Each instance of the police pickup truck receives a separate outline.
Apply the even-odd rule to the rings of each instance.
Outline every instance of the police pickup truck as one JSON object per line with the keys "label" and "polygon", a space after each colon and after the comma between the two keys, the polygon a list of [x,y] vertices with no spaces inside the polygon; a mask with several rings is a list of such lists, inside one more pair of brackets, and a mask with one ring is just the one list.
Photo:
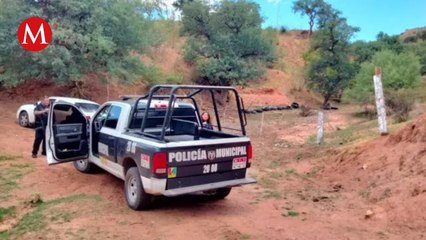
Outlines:
{"label": "police pickup truck", "polygon": [[[232,187],[256,182],[253,178],[247,177],[247,170],[250,166],[252,157],[252,147],[245,131],[246,120],[243,103],[236,90],[231,87],[223,87],[184,85],[158,85],[151,88],[148,95],[136,97],[125,97],[118,101],[110,101],[103,104],[90,120],[85,118],[79,108],[70,103],[58,101],[51,105],[46,133],[47,159],[49,165],[73,161],[76,169],[87,174],[96,165],[124,181],[125,196],[129,207],[136,210],[150,208],[156,195],[175,196],[199,192],[206,193],[217,199],[225,198],[230,192]],[[226,90],[235,100],[238,122],[238,133],[227,133],[226,128],[221,121],[216,102],[215,95]],[[215,122],[213,130],[203,128],[196,97],[202,95],[210,99],[213,106]]]}

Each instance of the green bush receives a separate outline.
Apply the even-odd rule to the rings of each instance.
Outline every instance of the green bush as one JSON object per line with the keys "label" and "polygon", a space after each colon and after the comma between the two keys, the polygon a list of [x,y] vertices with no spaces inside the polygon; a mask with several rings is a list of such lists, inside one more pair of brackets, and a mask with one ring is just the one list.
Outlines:
{"label": "green bush", "polygon": [[404,43],[413,43],[417,42],[417,38],[418,40],[417,36],[408,36],[410,37],[406,37],[404,40]]}
{"label": "green bush", "polygon": [[373,80],[374,70],[376,66],[382,67],[382,78],[384,89],[391,90],[397,90],[407,88],[414,88],[419,83],[420,77],[420,66],[418,57],[411,53],[405,53],[397,54],[389,50],[387,50],[376,53],[373,57],[371,62],[362,63],[360,70],[351,84],[351,88],[346,93],[348,98],[356,102],[363,104],[373,102],[374,98],[374,87]]}
{"label": "green bush", "polygon": [[401,90],[397,91],[389,91],[387,92],[385,98],[387,108],[388,107],[392,110],[393,114],[393,118],[396,123],[404,122],[408,120],[410,111],[412,110],[415,102],[414,97],[411,91],[404,90]]}
{"label": "green bush", "polygon": [[262,75],[264,72],[253,63],[247,62],[236,57],[225,57],[220,59],[212,59],[199,64],[199,71],[202,78],[201,83],[205,83],[213,85],[244,85],[244,79],[256,78]]}
{"label": "green bush", "polygon": [[266,41],[273,46],[274,46],[278,45],[279,41],[279,37],[278,39],[279,34],[278,30],[272,27],[268,27],[262,31],[262,35],[265,40]]}
{"label": "green bush", "polygon": [[409,48],[413,54],[417,55],[419,58],[421,66],[421,73],[422,75],[426,75],[426,41],[425,41],[409,46]]}
{"label": "green bush", "polygon": [[[379,33],[376,40],[367,42],[359,40],[352,43],[350,47],[352,56],[354,60],[358,65],[365,62],[371,61],[373,55],[380,51],[389,50],[398,54],[403,52],[406,50],[405,46],[401,43],[399,35],[390,36],[384,33]],[[406,41],[411,41],[414,39],[410,39]]]}
{"label": "green bush", "polygon": [[162,70],[155,66],[151,65],[152,66],[146,66],[143,70],[143,74],[142,74],[144,78],[150,86],[158,84],[178,84],[182,83],[184,79],[182,75],[174,74],[167,74],[162,71]]}
{"label": "green bush", "polygon": [[424,42],[426,39],[426,30],[422,30],[424,31],[417,32],[416,36],[420,39],[422,39]]}

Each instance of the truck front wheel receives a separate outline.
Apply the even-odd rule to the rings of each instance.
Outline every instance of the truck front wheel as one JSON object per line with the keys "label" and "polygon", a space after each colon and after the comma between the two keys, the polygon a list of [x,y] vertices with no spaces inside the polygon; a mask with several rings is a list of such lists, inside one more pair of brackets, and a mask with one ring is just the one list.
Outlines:
{"label": "truck front wheel", "polygon": [[137,210],[149,209],[153,205],[154,196],[145,192],[142,184],[140,175],[137,167],[130,167],[126,173],[125,182],[125,195],[128,206],[132,209]]}

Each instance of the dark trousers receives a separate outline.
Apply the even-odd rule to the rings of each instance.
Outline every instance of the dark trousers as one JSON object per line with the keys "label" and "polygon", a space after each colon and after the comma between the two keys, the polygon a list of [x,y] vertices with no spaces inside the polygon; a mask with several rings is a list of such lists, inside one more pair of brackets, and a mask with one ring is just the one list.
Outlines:
{"label": "dark trousers", "polygon": [[42,144],[42,155],[44,155],[46,154],[45,137],[45,129],[42,127],[37,127],[35,130],[35,138],[34,140],[32,153],[33,155],[37,155],[40,147],[41,142]]}

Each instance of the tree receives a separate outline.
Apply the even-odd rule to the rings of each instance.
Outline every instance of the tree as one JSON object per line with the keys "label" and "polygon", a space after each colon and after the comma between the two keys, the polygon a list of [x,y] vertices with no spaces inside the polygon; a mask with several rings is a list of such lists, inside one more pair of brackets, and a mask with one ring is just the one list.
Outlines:
{"label": "tree", "polygon": [[374,98],[374,87],[372,81],[375,66],[379,66],[382,67],[383,85],[384,89],[390,91],[397,91],[403,89],[412,88],[416,87],[420,79],[420,65],[418,57],[411,53],[406,53],[406,52],[399,54],[389,50],[384,50],[375,54],[370,62],[363,63],[359,72],[355,77],[353,86],[347,91],[347,95],[352,99],[360,103],[370,103]]}
{"label": "tree", "polygon": [[398,54],[404,51],[404,47],[400,40],[400,36],[396,35],[391,36],[385,33],[381,32],[377,35],[377,42],[381,45],[382,49],[388,49]]}
{"label": "tree", "polygon": [[394,36],[390,36],[382,32],[380,32],[377,36],[376,40],[367,42],[363,41],[357,41],[351,44],[350,49],[351,55],[356,63],[358,68],[359,68],[362,63],[371,61],[372,57],[378,52],[385,50],[390,50],[398,54],[406,50],[404,45],[401,42],[399,36],[395,35]]}
{"label": "tree", "polygon": [[195,64],[201,78],[201,82],[216,85],[229,85],[242,83],[242,81],[255,78],[261,75],[263,71],[260,66],[265,63],[273,61],[275,57],[272,45],[263,38],[261,27],[262,19],[259,13],[259,5],[243,0],[234,1],[226,0],[216,6],[215,11],[211,11],[212,7],[200,1],[195,1],[187,4],[183,7],[182,28],[183,33],[189,35],[185,48],[185,58],[187,61]]}
{"label": "tree", "polygon": [[326,3],[322,0],[298,0],[293,3],[293,12],[300,12],[302,16],[306,15],[309,19],[309,36],[312,36],[313,30],[315,23],[319,19],[320,15],[326,14],[325,11],[327,11],[330,7],[330,5]]}
{"label": "tree", "polygon": [[[4,69],[0,76],[0,85],[15,85],[29,79],[49,79],[61,82],[76,83],[82,75],[93,72],[111,74],[124,81],[130,81],[143,75],[144,67],[142,63],[133,53],[142,52],[157,41],[150,22],[144,18],[144,14],[140,12],[141,4],[131,1],[110,0],[112,1],[94,0],[81,1],[77,0],[58,1],[50,0],[0,0],[0,27],[1,31],[0,38],[0,66]],[[43,51],[34,53],[26,51],[20,46],[16,39],[16,30],[22,20],[33,15],[40,16],[48,21],[52,28],[52,40],[49,46]]]}
{"label": "tree", "polygon": [[421,73],[422,75],[426,75],[426,41],[423,41],[419,43],[413,45],[408,48],[411,52],[418,56],[420,61],[421,67]]}
{"label": "tree", "polygon": [[381,45],[376,41],[370,42],[363,41],[359,40],[352,43],[350,47],[350,51],[352,56],[353,56],[355,62],[359,64],[364,63],[362,62],[370,61],[372,57],[374,54],[382,49]]}
{"label": "tree", "polygon": [[314,34],[312,43],[311,44],[311,49],[314,53],[313,59],[309,62],[307,74],[308,79],[307,80],[308,87],[317,91],[324,97],[323,106],[325,107],[332,96],[341,93],[348,85],[349,81],[355,73],[354,65],[350,62],[348,57],[349,41],[352,36],[358,29],[347,24],[346,19],[341,17],[339,11],[329,8],[327,14],[322,15],[319,21],[319,30]]}
{"label": "tree", "polygon": [[174,7],[179,10],[182,10],[185,4],[188,3],[195,1],[193,0],[176,0],[173,4]]}

